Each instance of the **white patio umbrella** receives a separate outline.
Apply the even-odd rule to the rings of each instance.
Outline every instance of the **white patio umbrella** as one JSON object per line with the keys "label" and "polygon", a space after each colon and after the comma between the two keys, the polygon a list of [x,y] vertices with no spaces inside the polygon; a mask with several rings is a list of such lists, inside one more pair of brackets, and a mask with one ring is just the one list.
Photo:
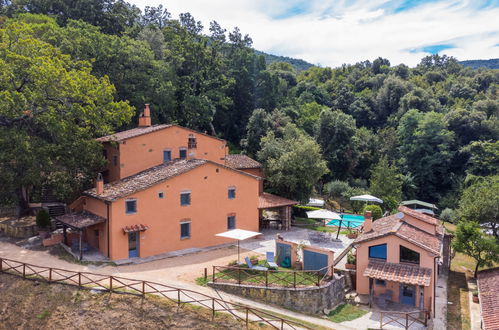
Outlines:
{"label": "white patio umbrella", "polygon": [[306,212],[308,218],[324,219],[339,220],[341,219],[341,216],[337,213],[325,209],[322,209],[318,210],[310,211]]}
{"label": "white patio umbrella", "polygon": [[365,194],[365,195],[354,196],[350,198],[350,200],[359,201],[372,202],[383,203],[383,200],[380,199],[374,196]]}
{"label": "white patio umbrella", "polygon": [[262,235],[262,233],[256,232],[240,229],[235,229],[224,232],[214,235],[216,236],[234,239],[238,241],[238,262],[239,264],[240,254],[240,241],[260,235]]}

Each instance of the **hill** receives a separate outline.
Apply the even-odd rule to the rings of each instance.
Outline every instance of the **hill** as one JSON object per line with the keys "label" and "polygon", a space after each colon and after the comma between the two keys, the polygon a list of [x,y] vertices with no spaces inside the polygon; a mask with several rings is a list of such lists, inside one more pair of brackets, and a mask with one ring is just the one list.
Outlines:
{"label": "hill", "polygon": [[493,69],[499,69],[499,58],[495,58],[497,59],[479,60],[472,60],[460,61],[459,63],[465,66],[470,67],[474,69],[482,68]]}
{"label": "hill", "polygon": [[279,56],[271,54],[266,53],[261,51],[255,50],[255,54],[258,55],[263,55],[265,59],[267,65],[268,65],[275,62],[284,62],[289,63],[299,71],[301,71],[309,69],[309,68],[314,66],[314,65],[301,59],[297,59],[283,56]]}

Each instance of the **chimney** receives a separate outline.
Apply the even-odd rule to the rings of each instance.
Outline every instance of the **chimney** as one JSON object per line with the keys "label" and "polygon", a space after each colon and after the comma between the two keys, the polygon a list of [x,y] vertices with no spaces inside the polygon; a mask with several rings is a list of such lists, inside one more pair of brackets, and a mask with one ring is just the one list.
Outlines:
{"label": "chimney", "polygon": [[149,104],[145,104],[145,106],[144,110],[139,116],[139,121],[138,126],[141,127],[147,127],[151,126],[151,120]]}
{"label": "chimney", "polygon": [[365,218],[363,226],[363,232],[367,232],[372,231],[372,212],[370,211],[365,211],[364,218]]}
{"label": "chimney", "polygon": [[99,173],[96,179],[95,184],[96,194],[99,195],[103,194],[104,192],[104,185],[103,178],[101,173]]}

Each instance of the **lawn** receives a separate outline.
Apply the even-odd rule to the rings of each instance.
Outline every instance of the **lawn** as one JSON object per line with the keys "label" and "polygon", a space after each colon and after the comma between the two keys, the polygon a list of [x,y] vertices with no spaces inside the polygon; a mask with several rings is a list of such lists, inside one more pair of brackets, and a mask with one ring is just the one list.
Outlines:
{"label": "lawn", "polygon": [[[323,225],[323,221],[319,220],[320,221],[313,219],[296,217],[295,220],[296,223],[308,229],[323,232],[329,232],[336,233],[337,231],[337,227],[325,226]],[[347,235],[349,232],[349,230],[341,230],[340,233],[342,235]]]}
{"label": "lawn", "polygon": [[328,314],[328,319],[336,323],[338,323],[346,321],[350,321],[358,318],[368,313],[368,311],[362,309],[356,306],[348,304],[342,304]]}

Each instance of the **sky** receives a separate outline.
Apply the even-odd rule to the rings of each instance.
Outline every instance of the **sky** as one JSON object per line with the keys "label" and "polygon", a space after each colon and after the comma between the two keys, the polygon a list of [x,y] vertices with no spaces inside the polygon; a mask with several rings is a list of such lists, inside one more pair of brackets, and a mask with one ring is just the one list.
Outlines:
{"label": "sky", "polygon": [[344,0],[340,1],[326,0],[182,0],[127,0],[142,9],[146,6],[155,6],[162,4],[176,19],[180,13],[190,12],[196,20],[203,22],[207,34],[210,21],[214,20],[230,32],[237,25],[243,34],[248,34],[253,40],[253,48],[272,54],[302,59],[316,65],[336,67],[345,63],[351,64],[366,60],[373,60],[380,56],[389,59],[392,65],[403,63],[413,67],[426,55],[438,53],[456,57],[461,60],[499,58],[499,0],[483,0],[467,1],[447,0],[435,1],[395,0],[391,1],[373,0]]}

